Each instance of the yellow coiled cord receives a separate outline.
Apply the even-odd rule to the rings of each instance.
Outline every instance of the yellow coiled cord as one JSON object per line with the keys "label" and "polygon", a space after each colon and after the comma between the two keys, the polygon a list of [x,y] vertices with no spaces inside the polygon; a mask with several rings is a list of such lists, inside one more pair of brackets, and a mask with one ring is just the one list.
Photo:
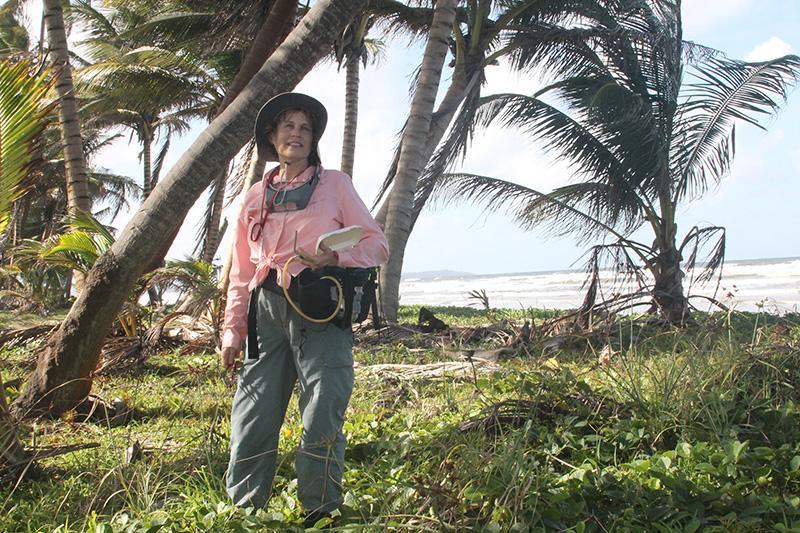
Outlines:
{"label": "yellow coiled cord", "polygon": [[323,276],[319,279],[329,279],[335,284],[338,294],[336,308],[330,316],[322,319],[316,319],[309,316],[303,312],[300,308],[291,298],[288,291],[288,284],[286,280],[289,264],[300,256],[295,255],[286,262],[283,267],[281,277],[281,285],[283,289],[284,295],[287,301],[296,312],[304,319],[311,322],[320,324],[329,322],[337,315],[344,300],[343,288],[339,280],[332,276]]}

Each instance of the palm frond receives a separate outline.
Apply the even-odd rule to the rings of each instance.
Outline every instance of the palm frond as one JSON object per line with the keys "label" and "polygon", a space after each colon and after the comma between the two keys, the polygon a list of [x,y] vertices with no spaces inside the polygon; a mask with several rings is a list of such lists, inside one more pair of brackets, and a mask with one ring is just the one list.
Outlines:
{"label": "palm frond", "polygon": [[70,230],[44,243],[38,254],[40,260],[46,264],[60,266],[87,273],[92,267],[97,259],[113,245],[115,238],[109,229],[92,216],[86,213],[82,213],[77,215],[67,218],[66,223]]}
{"label": "palm frond", "polygon": [[424,38],[429,30],[433,15],[433,6],[422,7],[409,5],[393,0],[370,0],[367,7],[368,11],[374,15],[377,26],[383,35],[389,38],[400,36],[409,37],[413,40]]}
{"label": "palm frond", "polygon": [[93,236],[93,240],[96,242],[99,252],[104,253],[113,245],[115,238],[113,234],[113,229],[103,224],[88,213],[81,213],[67,217],[65,221],[66,226],[73,230],[82,231]]}
{"label": "palm frond", "polygon": [[678,176],[674,188],[675,201],[696,196],[706,190],[710,182],[715,184],[728,173],[734,153],[736,120],[764,129],[763,120],[776,112],[785,101],[790,88],[794,86],[800,77],[800,57],[790,55],[765,62],[748,63],[712,57],[697,65],[694,73],[699,81],[689,85],[686,100],[681,106],[671,153],[673,172]]}
{"label": "palm frond", "polygon": [[467,154],[468,149],[474,135],[477,123],[476,115],[481,102],[481,83],[483,75],[482,71],[477,71],[467,84],[466,95],[445,139],[436,150],[433,156],[420,177],[415,197],[414,210],[412,224],[414,224],[432,191],[443,174],[457,163],[463,161]]}
{"label": "palm frond", "polygon": [[108,17],[110,11],[106,9],[93,7],[90,2],[83,0],[78,0],[73,2],[70,10],[64,14],[68,22],[74,23],[79,21],[83,24],[84,30],[87,35],[85,44],[90,45],[103,42],[112,44],[116,44],[120,42],[118,31]]}
{"label": "palm frond", "polygon": [[[130,206],[130,200],[140,200],[142,196],[142,189],[131,177],[92,170],[89,177],[90,181],[91,195],[95,204],[107,204],[107,208],[103,214],[103,217],[108,217],[108,221],[113,221],[118,215],[122,209]],[[97,214],[95,218],[100,218]]]}
{"label": "palm frond", "polygon": [[588,121],[580,122],[554,106],[534,96],[506,93],[483,97],[476,118],[476,125],[483,128],[493,124],[520,130],[534,140],[543,141],[545,151],[568,163],[578,175],[607,184],[613,193],[610,199],[613,214],[623,215],[630,220],[634,220],[642,206],[635,184],[643,179],[638,176],[639,169],[629,161],[624,161],[633,152],[613,151],[614,144],[608,142],[606,131],[591,131],[592,123]]}
{"label": "palm frond", "polygon": [[162,144],[157,154],[153,164],[151,179],[151,185],[153,188],[157,185],[171,142],[171,137],[169,134]]}
{"label": "palm frond", "polygon": [[241,157],[234,158],[238,163],[237,169],[228,178],[228,198],[225,205],[230,206],[234,199],[240,195],[247,181],[247,176],[250,171],[250,167],[253,163],[253,159],[255,156],[255,149],[256,145],[254,139],[252,139],[242,148]]}
{"label": "palm frond", "polygon": [[182,290],[192,290],[204,286],[216,286],[216,267],[204,261],[190,258],[186,258],[181,260],[168,260],[164,267],[155,270],[148,277],[148,283],[151,284],[169,282],[175,284],[176,287]]}
{"label": "palm frond", "polygon": [[2,61],[0,65],[0,234],[4,231],[11,215],[11,205],[24,192],[21,188],[31,164],[34,160],[32,154],[39,152],[38,144],[48,123],[53,104],[46,105],[45,101],[50,84],[46,73],[32,74],[35,70],[34,65],[26,61]]}
{"label": "palm frond", "polygon": [[548,194],[540,192],[525,186],[491,177],[463,173],[445,175],[432,190],[431,199],[434,205],[466,203],[483,206],[486,211],[506,211],[520,227],[527,231],[540,226],[547,234],[554,235],[577,234],[579,242],[585,242],[602,235],[611,235],[622,241],[628,242],[627,238],[613,227],[580,209],[582,203],[591,205],[595,195],[601,203],[603,193],[592,195],[585,191],[602,189],[603,185],[594,183],[583,183],[558,189]]}
{"label": "palm frond", "polygon": [[202,36],[208,36],[211,31],[215,29],[214,24],[217,15],[213,12],[170,12],[157,15],[143,23],[122,32],[120,36],[127,40],[143,43],[157,43],[160,47],[171,48],[196,41]]}
{"label": "palm frond", "polygon": [[402,147],[401,142],[408,120],[407,118],[402,127],[397,133],[395,137],[395,144],[393,152],[393,158],[386,175],[373,202],[371,209],[374,211],[385,197],[388,202],[388,194],[392,186],[395,174],[396,174],[400,156],[400,152]]}
{"label": "palm frond", "polygon": [[724,264],[726,241],[726,231],[724,227],[716,226],[700,227],[694,226],[686,235],[679,248],[679,253],[684,256],[687,247],[691,246],[691,251],[686,261],[686,268],[693,273],[698,263],[699,253],[706,245],[711,244],[711,248],[704,260],[704,267],[700,274],[691,280],[690,285],[695,281],[702,283],[710,281],[718,271],[721,277],[721,270]]}
{"label": "palm frond", "polygon": [[[602,294],[611,290],[612,294],[608,296],[612,298],[614,294],[630,292],[627,286],[633,284],[639,289],[645,289],[650,283],[644,271],[649,263],[641,260],[650,257],[652,250],[642,244],[626,240],[617,240],[612,242],[600,244],[591,247],[587,253],[588,257],[584,268],[591,279],[596,278],[594,290],[605,300],[610,299]],[[610,287],[602,285],[600,281],[600,270],[610,270],[613,274]]]}

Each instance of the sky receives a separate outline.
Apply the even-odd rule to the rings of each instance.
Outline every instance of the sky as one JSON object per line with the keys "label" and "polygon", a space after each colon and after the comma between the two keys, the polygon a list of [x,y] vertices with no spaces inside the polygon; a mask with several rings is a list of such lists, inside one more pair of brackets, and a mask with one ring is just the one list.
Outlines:
{"label": "sky", "polygon": [[[800,256],[800,239],[797,235],[797,204],[800,192],[800,90],[794,90],[782,112],[769,123],[766,132],[745,124],[736,129],[736,154],[731,173],[701,199],[682,207],[678,219],[680,234],[696,225],[715,225],[727,228],[727,260],[735,260]],[[545,237],[542,230],[522,231],[500,212],[488,213],[477,206],[424,210],[410,239],[405,255],[404,272],[448,270],[482,274],[559,270],[582,267],[585,249],[576,245],[573,237]],[[422,45],[415,46],[402,39],[389,42],[383,62],[362,71],[354,183],[366,204],[371,206],[390,163],[397,134],[408,114],[410,77],[420,61]],[[684,0],[684,38],[720,49],[733,58],[758,61],[800,51],[800,0]],[[453,170],[504,178],[544,192],[572,182],[569,169],[546,154],[542,144],[533,144],[518,131],[494,130],[477,134],[466,162]],[[319,98],[329,111],[329,125],[319,147],[325,167],[339,168],[345,87],[344,73],[329,63],[318,66],[296,89]],[[140,177],[139,147],[125,137],[95,159],[94,164],[118,173]],[[484,94],[509,91],[531,93],[537,86],[536,80],[518,78],[501,65],[489,68]],[[178,258],[190,254],[195,245],[195,232],[206,202],[202,197],[187,219],[169,255]],[[165,173],[204,127],[200,124],[172,145]],[[119,227],[128,219],[125,215],[114,223]],[[449,70],[443,76],[443,84],[449,83]],[[646,241],[651,238],[644,232],[637,236]],[[233,208],[226,215],[236,216]]]}

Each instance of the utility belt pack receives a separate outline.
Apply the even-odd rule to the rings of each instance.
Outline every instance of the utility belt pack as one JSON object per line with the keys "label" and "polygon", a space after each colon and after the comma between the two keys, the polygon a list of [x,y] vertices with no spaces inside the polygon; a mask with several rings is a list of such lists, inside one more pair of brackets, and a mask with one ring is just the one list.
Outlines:
{"label": "utility belt pack", "polygon": [[[337,307],[339,312],[328,322],[344,330],[349,330],[353,323],[360,323],[366,320],[371,308],[376,327],[379,321],[376,295],[377,285],[377,268],[363,268],[327,266],[317,270],[305,269],[296,277],[292,278],[288,291],[289,295],[305,314],[314,319],[320,320],[333,315]],[[248,359],[258,359],[257,342],[257,291],[261,288],[285,297],[283,289],[278,283],[275,270],[271,270],[265,280],[250,296],[248,315]],[[342,289],[342,301],[340,305],[338,286],[328,277],[335,277]]]}
{"label": "utility belt pack", "polygon": [[[317,270],[305,269],[296,277],[292,278],[288,291],[289,295],[305,314],[312,318],[319,320],[332,315],[339,304],[338,286],[327,277],[334,277],[341,284],[343,295],[343,302],[338,312],[330,322],[343,329],[347,329],[353,324],[365,321],[371,308],[376,307],[377,268],[334,267],[327,266]],[[285,296],[282,287],[278,284],[275,270],[271,270],[261,287],[281,296]],[[251,302],[255,301],[251,294]]]}
{"label": "utility belt pack", "polygon": [[[343,329],[349,329],[353,323],[363,322],[376,302],[377,276],[377,268],[364,268],[327,266],[317,270],[305,269],[293,280],[294,290],[290,284],[290,296],[305,314],[314,319],[320,320],[330,316],[338,309],[331,323]],[[340,306],[339,288],[330,278],[336,279],[341,286],[342,294],[342,301]]]}

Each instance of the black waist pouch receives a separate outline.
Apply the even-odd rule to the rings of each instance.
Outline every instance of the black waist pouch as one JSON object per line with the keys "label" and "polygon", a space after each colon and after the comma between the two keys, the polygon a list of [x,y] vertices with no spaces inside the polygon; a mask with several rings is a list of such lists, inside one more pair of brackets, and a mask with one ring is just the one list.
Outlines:
{"label": "black waist pouch", "polygon": [[[301,310],[310,317],[319,320],[329,317],[338,309],[331,322],[343,329],[349,329],[353,323],[359,323],[365,320],[376,297],[377,281],[377,268],[351,268],[327,266],[317,270],[306,269],[297,276],[296,301]],[[340,307],[338,289],[331,277],[336,279],[342,287],[343,301]]]}

